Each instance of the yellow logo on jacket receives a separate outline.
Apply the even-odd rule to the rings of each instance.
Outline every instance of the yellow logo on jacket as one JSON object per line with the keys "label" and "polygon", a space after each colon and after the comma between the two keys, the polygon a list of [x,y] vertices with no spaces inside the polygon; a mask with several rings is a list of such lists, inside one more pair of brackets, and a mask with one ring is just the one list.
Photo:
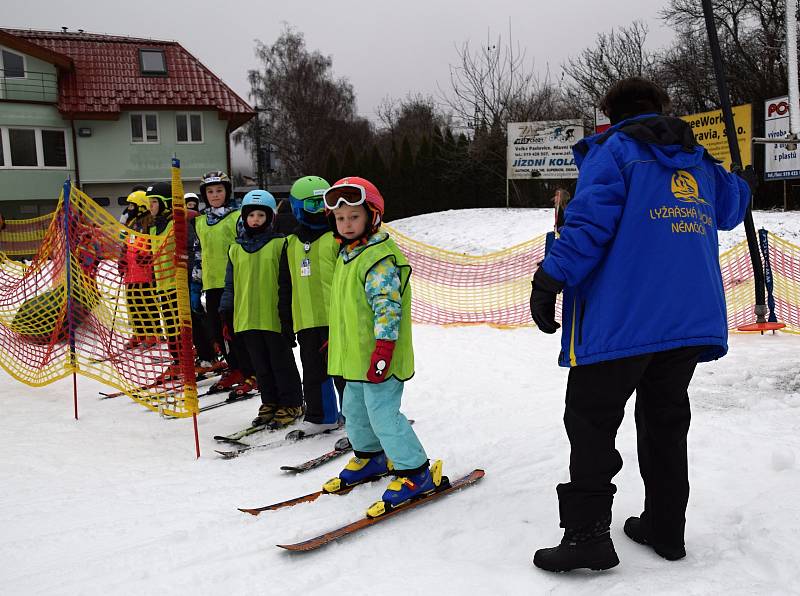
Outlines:
{"label": "yellow logo on jacket", "polygon": [[708,205],[707,201],[699,197],[699,186],[694,176],[686,170],[677,170],[673,175],[671,181],[671,190],[676,199],[682,202]]}

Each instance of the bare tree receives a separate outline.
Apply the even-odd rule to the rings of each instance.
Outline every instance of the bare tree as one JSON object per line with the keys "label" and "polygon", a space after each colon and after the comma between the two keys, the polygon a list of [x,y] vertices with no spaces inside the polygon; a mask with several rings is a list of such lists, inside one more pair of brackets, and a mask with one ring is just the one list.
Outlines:
{"label": "bare tree", "polygon": [[274,147],[286,176],[295,176],[321,168],[334,138],[349,135],[353,144],[366,134],[371,134],[369,122],[355,114],[355,95],[352,85],[344,78],[334,79],[332,72],[332,58],[307,49],[303,34],[287,26],[277,40],[270,46],[257,42],[256,53],[262,64],[262,69],[250,71],[251,99],[263,116],[254,120],[234,139],[244,143],[252,152],[258,145]]}
{"label": "bare tree", "polygon": [[503,46],[502,39],[499,35],[495,43],[489,42],[478,51],[473,51],[468,41],[457,50],[458,62],[450,67],[450,86],[449,93],[442,93],[444,102],[456,118],[475,127],[490,127],[496,124],[505,125],[509,120],[511,107],[531,96],[538,82],[533,71],[533,64],[526,68],[525,52],[509,43]]}
{"label": "bare tree", "polygon": [[[786,92],[787,87],[785,46],[785,0],[714,0],[712,4],[732,100],[737,103],[763,99]],[[682,31],[682,39],[693,36],[695,40],[705,40],[705,30],[702,6],[694,0],[671,0],[668,7],[662,10],[663,20]],[[706,57],[706,63],[696,63],[690,70],[707,69],[711,57]],[[672,54],[679,53],[680,47],[675,45]],[[719,104],[715,93],[715,107]]]}
{"label": "bare tree", "polygon": [[648,31],[647,25],[639,21],[634,21],[631,25],[597,35],[595,45],[580,52],[576,57],[568,59],[563,68],[564,73],[571,80],[567,84],[568,93],[572,100],[586,110],[597,104],[611,85],[618,80],[633,76],[656,78],[659,59],[658,53],[646,51],[645,47]]}

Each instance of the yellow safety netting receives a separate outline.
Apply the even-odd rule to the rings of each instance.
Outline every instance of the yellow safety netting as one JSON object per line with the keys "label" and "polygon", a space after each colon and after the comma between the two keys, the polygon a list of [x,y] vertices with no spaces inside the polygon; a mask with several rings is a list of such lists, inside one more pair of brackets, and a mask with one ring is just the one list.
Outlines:
{"label": "yellow safety netting", "polygon": [[[183,192],[178,166],[172,168],[174,221],[161,236],[137,233],[121,224],[80,190],[70,186],[66,198],[63,193],[30,265],[11,260],[6,253],[0,253],[0,365],[15,378],[31,386],[43,386],[75,372],[115,387],[146,407],[171,416],[186,417],[198,411],[186,265],[187,240]],[[13,231],[15,222],[8,222]]]}

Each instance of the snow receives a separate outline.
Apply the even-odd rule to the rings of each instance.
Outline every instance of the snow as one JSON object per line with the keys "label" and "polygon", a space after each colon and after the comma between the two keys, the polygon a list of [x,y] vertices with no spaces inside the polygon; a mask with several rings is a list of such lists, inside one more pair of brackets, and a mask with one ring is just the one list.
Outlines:
{"label": "snow", "polygon": [[[640,513],[643,493],[638,471],[631,400],[617,443],[626,465],[618,476],[612,535],[622,563],[609,572],[552,575],[531,566],[533,550],[560,541],[555,485],[567,479],[568,445],[561,420],[567,371],[556,366],[559,338],[528,329],[415,326],[416,377],[407,384],[403,410],[411,418],[429,456],[444,459],[445,473],[456,476],[482,466],[487,476],[475,486],[307,555],[290,555],[274,544],[300,540],[357,518],[381,493],[386,482],[360,487],[351,493],[252,517],[235,508],[261,505],[315,491],[347,461],[343,459],[295,477],[279,471],[279,465],[299,463],[330,449],[338,436],[327,436],[226,461],[215,457],[213,436],[245,427],[258,408],[254,399],[199,415],[202,457],[195,461],[191,420],[165,420],[124,398],[98,400],[99,383],[79,377],[80,421],[73,420],[71,379],[40,389],[27,388],[0,372],[1,441],[5,452],[0,465],[0,581],[2,594],[285,594],[290,593],[439,594],[800,594],[800,338],[792,335],[732,335],[728,357],[699,367],[690,390],[694,413],[690,435],[691,498],[687,515],[687,559],[670,564],[622,535],[624,518]],[[421,216],[393,223],[399,231],[440,247],[474,254],[510,246],[546,231],[552,220],[550,210],[471,210]],[[756,213],[756,220],[791,240],[800,234],[800,214]]]}

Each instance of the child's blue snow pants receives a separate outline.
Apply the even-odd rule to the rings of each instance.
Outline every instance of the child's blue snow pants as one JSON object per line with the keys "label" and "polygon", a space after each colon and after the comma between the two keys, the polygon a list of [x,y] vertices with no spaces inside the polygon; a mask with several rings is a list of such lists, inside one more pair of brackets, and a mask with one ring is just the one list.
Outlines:
{"label": "child's blue snow pants", "polygon": [[412,470],[423,466],[428,458],[420,442],[406,417],[399,411],[404,383],[392,377],[380,384],[347,381],[343,403],[343,411],[346,421],[346,431],[355,452],[377,453],[384,451],[397,470]]}

